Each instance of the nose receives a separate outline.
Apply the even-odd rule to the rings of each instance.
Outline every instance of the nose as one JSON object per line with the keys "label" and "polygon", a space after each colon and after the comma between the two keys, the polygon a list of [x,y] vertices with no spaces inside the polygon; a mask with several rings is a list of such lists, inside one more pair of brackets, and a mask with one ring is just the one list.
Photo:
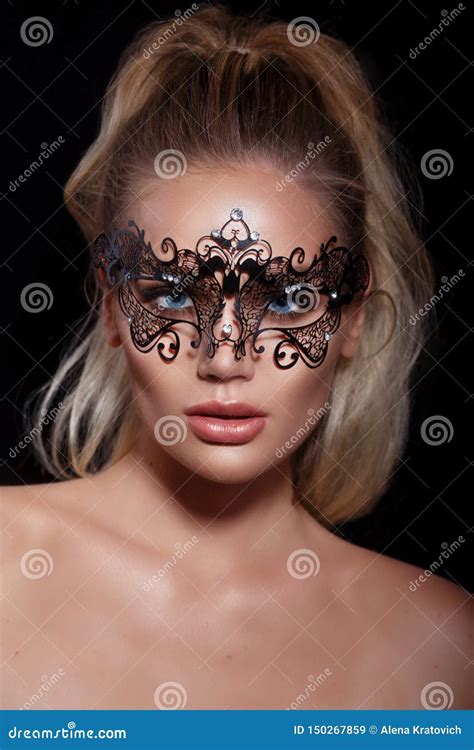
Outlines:
{"label": "nose", "polygon": [[239,321],[233,310],[233,306],[227,302],[224,308],[222,316],[214,325],[213,330],[215,338],[220,340],[214,349],[207,346],[208,342],[205,337],[201,344],[198,365],[198,375],[204,379],[216,381],[226,381],[234,379],[251,380],[255,373],[255,359],[252,355],[250,340],[246,345],[246,352],[244,356],[241,351],[237,352],[234,346],[234,341],[239,337],[241,330]]}

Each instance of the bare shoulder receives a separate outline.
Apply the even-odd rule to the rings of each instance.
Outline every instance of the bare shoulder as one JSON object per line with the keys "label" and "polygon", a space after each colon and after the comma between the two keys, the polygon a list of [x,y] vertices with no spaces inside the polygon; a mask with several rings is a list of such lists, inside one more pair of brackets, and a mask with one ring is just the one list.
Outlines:
{"label": "bare shoulder", "polygon": [[40,528],[46,532],[50,524],[56,525],[61,522],[61,509],[66,513],[68,509],[72,511],[77,502],[81,498],[84,505],[85,488],[83,479],[73,479],[64,481],[39,484],[32,484],[0,486],[0,529],[11,536],[19,530],[27,535],[29,528],[37,533]]}
{"label": "bare shoulder", "polygon": [[463,587],[441,576],[443,565],[450,555],[456,553],[456,545],[440,549],[439,554],[426,569],[353,545],[343,543],[347,549],[346,596],[353,606],[365,608],[373,627],[372,634],[383,633],[384,639],[388,639],[400,664],[395,669],[406,676],[417,675],[421,694],[427,685],[440,683],[452,708],[472,708],[473,679],[471,670],[474,611],[473,597]]}
{"label": "bare shoulder", "polygon": [[87,506],[93,503],[93,495],[85,479],[73,479],[65,481],[39,484],[0,486],[0,516],[2,577],[7,586],[12,573],[13,578],[19,572],[22,563],[29,564],[27,558],[31,556],[31,564],[35,564],[35,554],[45,550],[57,548],[59,541],[65,538],[79,518],[86,512]]}
{"label": "bare shoulder", "polygon": [[460,585],[442,576],[444,562],[449,558],[450,554],[455,554],[455,547],[445,549],[441,548],[437,557],[431,561],[426,570],[406,562],[357,546],[355,556],[359,558],[359,573],[361,580],[364,576],[382,599],[386,596],[390,600],[397,595],[410,602],[413,607],[417,607],[438,626],[451,620],[464,626],[469,625],[473,610],[472,596]]}
{"label": "bare shoulder", "polygon": [[106,544],[98,543],[97,517],[93,510],[97,501],[97,487],[82,478],[50,483],[0,487],[0,594],[0,629],[3,642],[1,648],[3,656],[17,655],[22,643],[34,643],[28,640],[43,623],[60,611],[62,605],[70,599],[70,593],[98,568],[109,552]]}

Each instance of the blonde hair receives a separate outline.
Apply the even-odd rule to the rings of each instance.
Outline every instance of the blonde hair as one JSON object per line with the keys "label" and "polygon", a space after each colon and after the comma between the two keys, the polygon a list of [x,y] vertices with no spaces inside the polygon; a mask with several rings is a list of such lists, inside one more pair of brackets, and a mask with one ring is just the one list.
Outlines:
{"label": "blonde hair", "polygon": [[[224,5],[206,6],[179,19],[151,23],[132,41],[106,91],[99,135],[86,152],[65,186],[65,202],[89,243],[100,231],[110,231],[137,180],[153,177],[154,158],[160,151],[173,149],[184,154],[189,165],[201,169],[263,163],[288,176],[311,145],[328,143],[294,178],[320,201],[323,194],[348,241],[362,249],[370,264],[373,288],[382,291],[365,302],[364,330],[356,356],[336,367],[330,408],[310,435],[292,455],[295,489],[300,501],[327,526],[366,512],[385,489],[407,439],[410,377],[428,332],[424,319],[407,331],[408,320],[432,295],[435,275],[407,208],[405,175],[402,181],[387,150],[393,146],[358,62],[343,42],[322,34],[307,44],[295,43],[289,24],[262,17],[235,16]],[[41,463],[59,478],[89,475],[115,462],[132,447],[141,423],[133,402],[124,350],[107,347],[97,306],[101,292],[93,267],[88,276],[90,311],[80,331],[81,344],[73,342],[52,382],[43,387],[36,416],[47,412],[61,391],[67,392],[47,438],[40,432],[35,446]]]}

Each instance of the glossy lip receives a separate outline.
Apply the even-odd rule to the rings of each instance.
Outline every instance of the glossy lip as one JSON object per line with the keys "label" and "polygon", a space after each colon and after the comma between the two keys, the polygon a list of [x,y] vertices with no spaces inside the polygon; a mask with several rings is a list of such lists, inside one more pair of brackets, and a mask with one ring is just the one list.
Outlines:
{"label": "glossy lip", "polygon": [[235,401],[229,402],[209,401],[189,407],[184,410],[189,425],[195,434],[203,440],[214,443],[243,444],[253,439],[266,425],[266,413],[248,403]]}
{"label": "glossy lip", "polygon": [[264,417],[268,415],[265,412],[245,402],[235,401],[224,402],[216,400],[212,400],[191,406],[185,409],[184,414],[192,416],[197,415],[206,416],[229,417],[255,417],[253,416]]}

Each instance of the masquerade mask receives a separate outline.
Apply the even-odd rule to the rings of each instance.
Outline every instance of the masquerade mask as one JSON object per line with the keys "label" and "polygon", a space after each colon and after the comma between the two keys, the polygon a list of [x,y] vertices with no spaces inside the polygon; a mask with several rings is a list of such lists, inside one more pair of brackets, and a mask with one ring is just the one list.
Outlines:
{"label": "masquerade mask", "polygon": [[[105,270],[108,287],[119,284],[119,303],[129,322],[132,341],[140,351],[147,352],[155,346],[163,361],[173,361],[180,350],[179,330],[184,326],[191,327],[196,336],[189,344],[197,349],[205,336],[207,356],[212,357],[222,342],[231,342],[236,360],[246,355],[249,347],[259,355],[266,350],[258,338],[265,332],[273,332],[278,340],[273,353],[274,362],[279,368],[288,369],[300,359],[309,367],[318,367],[325,358],[330,338],[339,327],[342,305],[350,303],[356,293],[367,290],[369,280],[369,268],[364,255],[336,245],[335,235],[320,247],[320,255],[304,270],[305,251],[297,246],[288,257],[272,257],[272,247],[244,222],[242,209],[233,209],[227,222],[199,240],[194,251],[178,248],[170,237],[164,238],[156,255],[135,222],[128,221],[129,229],[120,229],[110,236],[103,233],[93,242],[94,265]],[[231,304],[225,297],[233,297],[235,325],[223,320],[224,309]]]}

